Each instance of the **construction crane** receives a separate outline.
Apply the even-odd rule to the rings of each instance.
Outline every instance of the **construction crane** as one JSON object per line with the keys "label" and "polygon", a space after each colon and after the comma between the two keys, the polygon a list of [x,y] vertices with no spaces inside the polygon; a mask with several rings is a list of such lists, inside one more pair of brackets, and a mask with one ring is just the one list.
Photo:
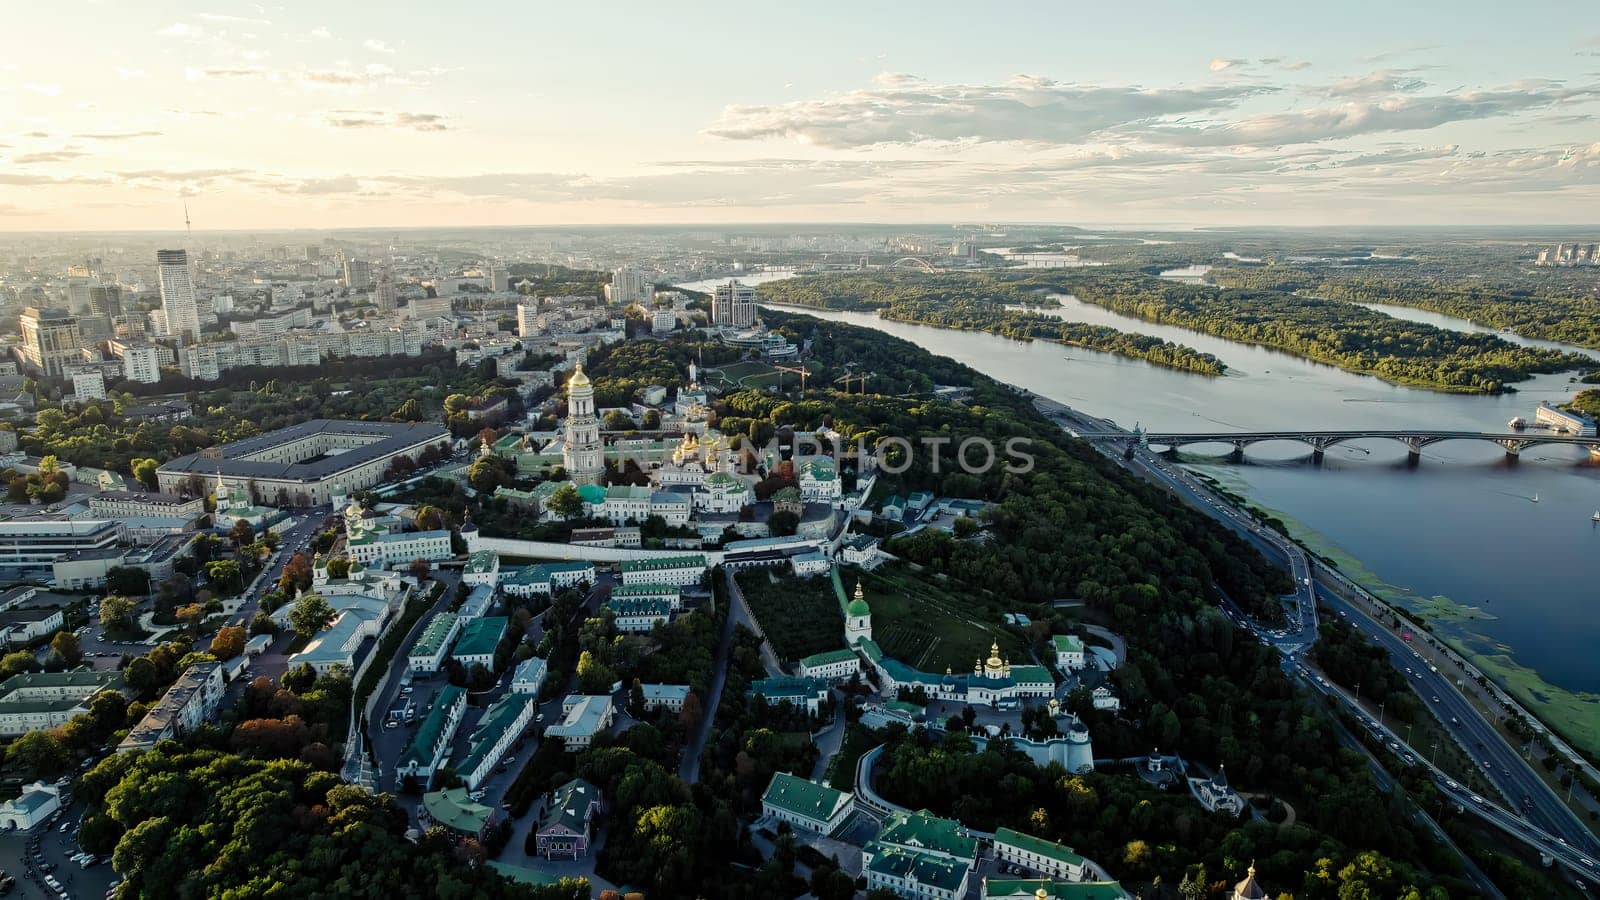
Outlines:
{"label": "construction crane", "polygon": [[782,391],[782,373],[797,373],[800,377],[802,394],[805,390],[806,386],[806,381],[809,375],[809,370],[804,367],[794,367],[775,365],[772,367],[779,373],[779,390]]}
{"label": "construction crane", "polygon": [[860,385],[859,392],[864,394],[866,381],[870,373],[862,373],[858,375],[852,374],[847,374],[840,378],[835,379],[834,383],[844,383],[844,393],[849,394],[851,382],[858,381]]}

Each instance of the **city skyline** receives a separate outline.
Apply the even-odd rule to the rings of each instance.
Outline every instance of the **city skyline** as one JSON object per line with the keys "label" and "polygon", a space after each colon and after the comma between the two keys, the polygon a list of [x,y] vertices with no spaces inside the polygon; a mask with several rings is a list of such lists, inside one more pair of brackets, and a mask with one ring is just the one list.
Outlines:
{"label": "city skyline", "polygon": [[[1593,220],[1600,149],[1592,134],[1600,101],[1600,34],[1554,27],[1580,8],[1564,3],[1533,3],[1512,21],[1433,3],[1405,9],[1345,3],[1314,25],[1284,21],[1267,4],[1235,4],[1227,16],[1166,3],[1134,11],[1037,6],[1006,16],[977,16],[968,5],[932,4],[914,15],[836,5],[799,18],[722,3],[668,16],[650,7],[530,10],[497,4],[457,21],[438,21],[417,5],[391,6],[382,17],[306,4],[75,4],[29,12],[0,83],[16,122],[0,145],[0,230],[178,230],[185,198],[200,229],[298,228],[991,220],[1147,224],[1275,225],[1577,223]],[[75,64],[62,66],[59,36],[72,34]]]}

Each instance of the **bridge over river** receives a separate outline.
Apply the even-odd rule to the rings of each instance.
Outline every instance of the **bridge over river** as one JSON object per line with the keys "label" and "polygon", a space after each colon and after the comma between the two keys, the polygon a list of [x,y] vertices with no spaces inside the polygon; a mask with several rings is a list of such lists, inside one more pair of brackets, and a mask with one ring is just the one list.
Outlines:
{"label": "bridge over river", "polygon": [[1406,445],[1411,461],[1419,460],[1423,448],[1436,443],[1455,440],[1487,441],[1501,447],[1513,458],[1527,448],[1545,445],[1565,445],[1581,447],[1600,458],[1600,437],[1536,431],[1499,433],[1444,430],[1402,429],[1398,430],[1328,430],[1185,433],[1124,431],[1082,432],[1078,436],[1091,441],[1115,442],[1165,448],[1173,450],[1186,446],[1204,444],[1232,445],[1235,458],[1242,457],[1246,448],[1254,444],[1275,441],[1291,441],[1310,446],[1314,460],[1320,461],[1328,448],[1344,442],[1363,439],[1390,439]]}

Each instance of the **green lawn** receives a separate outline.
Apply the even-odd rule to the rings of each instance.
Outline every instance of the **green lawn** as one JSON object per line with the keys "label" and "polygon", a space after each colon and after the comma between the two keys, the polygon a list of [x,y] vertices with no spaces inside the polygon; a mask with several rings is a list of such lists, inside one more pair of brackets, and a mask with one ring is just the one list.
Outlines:
{"label": "green lawn", "polygon": [[[865,596],[872,609],[874,638],[885,653],[922,670],[937,673],[948,668],[957,674],[970,672],[976,660],[988,657],[991,644],[998,641],[1002,655],[1017,664],[1032,664],[1020,636],[1002,627],[999,599],[943,583],[902,566],[881,568],[861,576]],[[852,591],[856,573],[852,573],[845,581]]]}

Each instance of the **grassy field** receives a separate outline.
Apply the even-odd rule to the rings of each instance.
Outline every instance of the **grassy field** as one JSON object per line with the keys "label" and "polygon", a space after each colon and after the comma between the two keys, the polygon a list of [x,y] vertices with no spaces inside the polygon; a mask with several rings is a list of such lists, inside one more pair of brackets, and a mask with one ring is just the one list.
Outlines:
{"label": "grassy field", "polygon": [[[1018,664],[1032,663],[1019,635],[1000,626],[1001,610],[997,599],[945,584],[903,566],[884,567],[861,576],[865,596],[872,609],[874,638],[886,654],[924,671],[939,673],[947,668],[956,673],[969,673],[977,659],[988,657],[991,644],[998,641],[1003,656]],[[856,572],[846,578],[846,587],[853,590]]]}
{"label": "grassy field", "polygon": [[799,578],[792,575],[775,576],[762,568],[739,573],[737,580],[751,609],[779,658],[785,663],[816,653],[844,648],[843,617],[829,579],[824,577]]}

